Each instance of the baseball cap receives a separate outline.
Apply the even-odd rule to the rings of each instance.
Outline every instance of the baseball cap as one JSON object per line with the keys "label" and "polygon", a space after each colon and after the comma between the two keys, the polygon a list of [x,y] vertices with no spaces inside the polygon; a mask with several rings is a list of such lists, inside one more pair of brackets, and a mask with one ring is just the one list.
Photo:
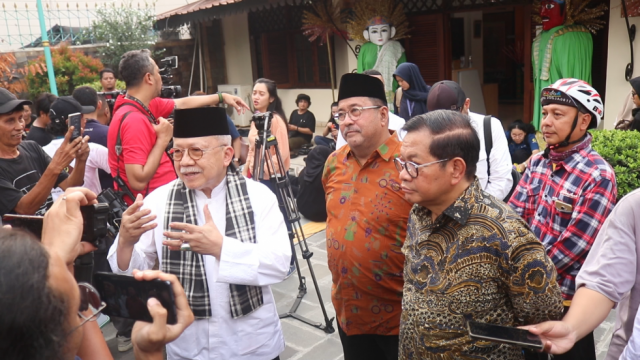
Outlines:
{"label": "baseball cap", "polygon": [[432,86],[427,99],[427,111],[442,110],[458,110],[463,106],[466,100],[466,96],[459,84],[453,81],[445,80],[436,83]]}
{"label": "baseball cap", "polygon": [[4,88],[0,88],[0,114],[5,114],[14,111],[18,107],[25,105],[31,105],[32,101],[16,99],[18,98],[13,94]]}
{"label": "baseball cap", "polygon": [[69,115],[75,113],[87,114],[91,113],[95,111],[95,107],[91,106],[83,106],[76,100],[71,96],[62,96],[55,100],[51,106],[49,112],[49,116],[51,120],[57,123],[67,120]]}

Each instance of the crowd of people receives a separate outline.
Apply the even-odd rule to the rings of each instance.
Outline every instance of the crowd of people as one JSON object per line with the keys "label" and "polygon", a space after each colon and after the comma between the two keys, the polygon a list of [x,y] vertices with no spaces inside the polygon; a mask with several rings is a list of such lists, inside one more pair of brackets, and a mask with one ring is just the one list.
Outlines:
{"label": "crowd of people", "polygon": [[[13,295],[0,299],[0,350],[7,359],[112,359],[95,319],[104,307],[91,284],[74,280],[73,263],[78,256],[94,252],[96,264],[103,260],[107,271],[146,280],[169,280],[175,295],[178,323],[166,326],[167,312],[153,297],[146,303],[154,323],[113,317],[120,352],[133,348],[137,358],[199,359],[278,359],[286,344],[271,287],[296,271],[290,218],[275,179],[288,178],[291,159],[307,149],[306,166],[295,180],[295,199],[302,214],[310,220],[326,223],[327,260],[332,279],[331,296],[345,359],[546,359],[549,352],[557,359],[596,359],[593,331],[618,303],[618,323],[607,359],[636,359],[640,354],[639,278],[638,190],[616,204],[617,190],[614,169],[592,148],[590,131],[602,122],[603,106],[598,92],[582,80],[563,79],[543,89],[540,98],[542,115],[541,132],[547,146],[541,152],[532,126],[516,121],[505,131],[499,118],[470,111],[471,100],[457,83],[445,80],[426,86],[415,63],[404,63],[393,73],[400,90],[390,105],[382,75],[374,70],[343,75],[327,126],[315,137],[316,121],[308,94],[297,95],[296,108],[287,118],[274,81],[260,78],[253,85],[251,108],[236,96],[220,93],[172,99],[160,98],[162,83],[159,71],[148,50],[126,52],[119,65],[118,77],[126,83],[126,94],[110,99],[87,87],[78,87],[71,96],[39,95],[31,116],[30,103],[0,88],[0,214],[44,215],[42,239],[12,228],[0,231],[0,293]],[[116,239],[101,250],[81,240],[83,223],[80,206],[97,203],[97,195],[107,188],[121,193],[127,204]],[[470,337],[467,326],[470,321],[524,328],[543,339],[544,353],[512,345]],[[243,142],[222,103],[240,112],[272,113],[267,130],[251,122],[245,160]],[[100,73],[105,92],[115,90],[115,72],[107,68]],[[82,135],[75,138],[69,117],[80,113]],[[256,151],[266,130],[278,146]]]}

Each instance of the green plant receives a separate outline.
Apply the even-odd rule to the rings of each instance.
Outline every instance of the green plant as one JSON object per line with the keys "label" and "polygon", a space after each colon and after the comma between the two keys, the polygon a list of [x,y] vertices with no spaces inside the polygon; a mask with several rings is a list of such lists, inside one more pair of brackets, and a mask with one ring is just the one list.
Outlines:
{"label": "green plant", "polygon": [[[99,71],[103,68],[103,64],[97,59],[86,55],[80,51],[73,50],[68,44],[63,44],[51,49],[52,60],[57,88],[59,96],[71,95],[74,89],[81,84],[93,82],[99,79]],[[40,73],[31,73],[26,76],[28,90],[30,97],[35,98],[41,93],[50,91],[49,80],[46,72]],[[43,54],[37,59],[28,63],[31,64],[46,62]]]}
{"label": "green plant", "polygon": [[[79,85],[80,86],[88,86],[94,89],[99,92],[103,91],[102,90],[102,86],[99,79],[96,81]],[[126,89],[126,86],[124,81],[120,80],[116,80],[116,84],[115,86],[116,90],[122,90]]]}
{"label": "green plant", "polygon": [[[154,7],[146,4],[141,9],[140,7],[134,8],[131,1],[118,6],[113,3],[99,7],[96,12],[97,21],[94,21],[88,35],[93,37],[94,41],[100,43],[105,43],[105,46],[99,49],[99,53],[103,63],[109,65],[112,69],[117,69],[122,55],[127,52],[132,50],[147,49],[152,50],[157,40],[157,36],[154,32],[155,14]],[[156,53],[151,55],[155,57]]]}
{"label": "green plant", "polygon": [[13,53],[0,53],[0,88],[4,88],[15,94],[20,94],[25,93],[27,89],[24,77],[28,74],[35,74],[37,73],[42,74],[46,72],[46,67],[44,63],[34,62],[22,68],[17,66],[17,60]]}
{"label": "green plant", "polygon": [[640,158],[638,155],[640,152],[640,132],[636,131],[604,130],[599,131],[592,131],[593,139],[592,146],[611,166],[615,171],[619,199],[630,192],[640,187]]}

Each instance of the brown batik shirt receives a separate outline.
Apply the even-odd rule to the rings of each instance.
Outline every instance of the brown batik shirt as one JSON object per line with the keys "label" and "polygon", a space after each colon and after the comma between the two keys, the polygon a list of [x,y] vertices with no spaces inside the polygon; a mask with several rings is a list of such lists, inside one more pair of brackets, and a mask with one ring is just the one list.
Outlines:
{"label": "brown batik shirt", "polygon": [[493,359],[500,360],[523,359],[522,350],[515,346],[471,339],[468,335],[467,321],[475,321],[510,326],[533,324],[548,320],[561,318],[563,309],[561,292],[556,280],[556,271],[544,248],[525,223],[509,206],[482,191],[477,180],[433,222],[431,212],[422,206],[414,205],[410,215],[406,240],[402,249],[405,255],[403,299],[400,329],[400,359]]}

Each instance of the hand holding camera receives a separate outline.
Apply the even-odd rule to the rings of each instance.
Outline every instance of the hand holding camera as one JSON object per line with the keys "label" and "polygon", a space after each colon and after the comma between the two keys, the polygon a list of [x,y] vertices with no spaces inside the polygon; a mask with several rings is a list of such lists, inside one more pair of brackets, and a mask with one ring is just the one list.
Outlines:
{"label": "hand holding camera", "polygon": [[51,164],[58,172],[60,172],[69,166],[72,161],[79,155],[79,153],[83,146],[86,146],[88,157],[88,144],[82,144],[83,139],[79,137],[72,141],[70,141],[74,128],[70,127],[67,132],[65,136],[64,140],[54,155],[52,159]]}

